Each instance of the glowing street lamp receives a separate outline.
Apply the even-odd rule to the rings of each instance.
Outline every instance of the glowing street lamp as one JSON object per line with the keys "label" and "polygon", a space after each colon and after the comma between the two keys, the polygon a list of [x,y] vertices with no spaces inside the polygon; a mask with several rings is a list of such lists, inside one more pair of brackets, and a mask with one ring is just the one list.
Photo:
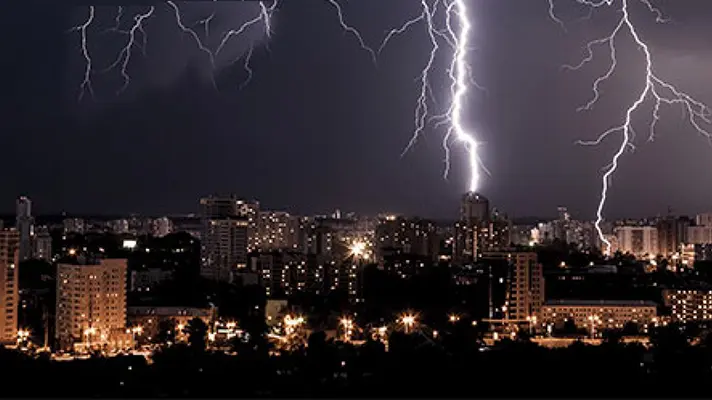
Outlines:
{"label": "glowing street lamp", "polygon": [[416,322],[416,317],[412,314],[406,314],[401,317],[401,322],[405,328],[406,333],[410,333],[411,328],[412,329]]}
{"label": "glowing street lamp", "polygon": [[304,323],[304,318],[300,316],[296,317],[289,315],[288,315],[284,317],[284,321],[285,329],[287,334],[291,334],[295,332],[296,329]]}
{"label": "glowing street lamp", "polygon": [[342,317],[340,321],[341,326],[342,325],[344,332],[344,340],[345,342],[349,342],[353,331],[354,323],[352,319],[347,317]]}
{"label": "glowing street lamp", "polygon": [[28,340],[30,333],[28,330],[18,330],[17,335],[17,345],[19,346]]}

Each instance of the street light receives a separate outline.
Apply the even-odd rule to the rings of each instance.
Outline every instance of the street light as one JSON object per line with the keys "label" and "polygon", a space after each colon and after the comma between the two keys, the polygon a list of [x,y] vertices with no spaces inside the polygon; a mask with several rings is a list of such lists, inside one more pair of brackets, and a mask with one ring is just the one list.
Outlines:
{"label": "street light", "polygon": [[143,329],[142,326],[139,325],[131,328],[132,336],[134,342],[137,347],[138,345],[137,336],[139,336],[143,333]]}
{"label": "street light", "polygon": [[22,343],[28,340],[30,333],[28,330],[21,330],[23,329],[17,331],[17,343],[18,347],[22,345]]}
{"label": "street light", "polygon": [[412,314],[406,314],[401,317],[401,322],[405,328],[406,333],[410,333],[410,329],[415,325],[416,321],[416,317]]}
{"label": "street light", "polygon": [[340,321],[341,325],[343,326],[344,332],[344,340],[345,342],[349,342],[352,334],[354,323],[352,319],[347,317],[342,317]]}
{"label": "street light", "polygon": [[91,336],[95,334],[96,333],[96,329],[94,327],[90,327],[86,329],[85,328],[84,333],[86,340],[87,347],[88,349],[91,345]]}

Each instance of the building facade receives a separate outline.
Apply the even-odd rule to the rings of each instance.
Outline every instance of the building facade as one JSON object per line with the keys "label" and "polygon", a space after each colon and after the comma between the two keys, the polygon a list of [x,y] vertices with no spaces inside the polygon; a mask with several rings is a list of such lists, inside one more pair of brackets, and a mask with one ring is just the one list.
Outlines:
{"label": "building facade", "polygon": [[712,320],[712,290],[690,289],[668,289],[663,291],[663,297],[665,305],[671,309],[671,321],[683,323],[704,321],[708,321]]}
{"label": "building facade", "polygon": [[255,237],[259,210],[259,205],[256,201],[251,203],[234,197],[208,197],[200,200],[202,225],[203,230],[201,234],[201,275],[209,279],[230,282],[237,271],[245,267],[247,262],[247,254],[250,248],[250,237]]}
{"label": "building facade", "polygon": [[622,329],[626,323],[634,323],[644,328],[649,325],[657,322],[657,304],[650,301],[619,301],[597,300],[590,301],[584,300],[551,300],[544,304],[541,317],[542,323],[563,326],[567,320],[572,320],[576,326],[589,329],[596,332],[606,329]]}
{"label": "building facade", "polygon": [[19,232],[15,229],[1,229],[0,234],[0,344],[14,343],[17,339],[18,325],[19,289],[19,251],[20,237]]}
{"label": "building facade", "polygon": [[101,346],[110,344],[123,339],[126,327],[126,295],[127,259],[101,259],[97,263],[71,264],[57,264],[57,275],[56,328],[55,333],[60,349],[70,350],[77,344],[91,346]]}
{"label": "building facade", "polygon": [[659,231],[656,227],[646,226],[621,226],[616,228],[617,250],[623,253],[629,253],[637,257],[654,256],[658,254],[659,246],[659,241],[658,239]]}
{"label": "building facade", "polygon": [[30,199],[22,195],[16,202],[16,228],[19,234],[20,241],[19,244],[19,257],[20,261],[24,261],[28,259],[32,258],[32,242],[33,230],[32,203]]}
{"label": "building facade", "polygon": [[526,321],[540,314],[545,297],[545,288],[542,265],[538,261],[536,253],[532,252],[518,251],[500,251],[483,253],[482,260],[506,260],[509,266],[504,313],[505,319],[512,321]]}

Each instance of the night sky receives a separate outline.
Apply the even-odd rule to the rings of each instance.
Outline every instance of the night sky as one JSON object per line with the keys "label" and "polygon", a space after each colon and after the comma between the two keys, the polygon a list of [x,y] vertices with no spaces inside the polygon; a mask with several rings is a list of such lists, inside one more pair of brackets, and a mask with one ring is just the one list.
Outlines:
{"label": "night sky", "polygon": [[[196,211],[199,196],[221,192],[259,199],[264,207],[302,213],[326,212],[337,208],[365,213],[391,211],[437,218],[454,218],[467,181],[463,152],[456,146],[450,179],[443,180],[442,132],[429,131],[404,158],[398,157],[412,134],[414,110],[419,89],[416,80],[429,52],[426,31],[419,25],[392,42],[375,67],[353,37],[340,30],[334,9],[321,0],[283,1],[274,20],[274,33],[267,50],[261,25],[241,41],[234,41],[219,60],[213,87],[209,62],[188,35],[181,35],[168,6],[161,3],[146,28],[149,38],[145,56],[136,47],[129,69],[133,81],[122,95],[115,94],[122,83],[118,71],[98,73],[115,59],[122,38],[101,32],[112,24],[116,8],[98,7],[96,24],[88,33],[97,73],[94,78],[96,97],[77,101],[83,70],[78,34],[65,32],[84,18],[87,10],[7,3],[0,14],[3,58],[0,62],[2,139],[0,211],[13,211],[15,197],[24,193],[35,201],[35,213],[175,213]],[[591,20],[581,19],[587,12],[564,0],[557,1],[560,17],[568,22],[568,34],[549,18],[546,0],[472,0],[470,6],[473,28],[471,61],[475,77],[488,91],[470,90],[466,123],[483,143],[482,159],[493,175],[484,177],[482,191],[495,205],[515,216],[553,216],[557,206],[566,205],[578,218],[592,218],[599,197],[601,172],[620,140],[616,135],[596,149],[574,145],[576,139],[588,139],[621,122],[625,109],[643,85],[643,57],[625,38],[620,41],[619,73],[602,88],[602,98],[592,112],[576,113],[576,108],[590,99],[592,79],[606,71],[608,58],[605,48],[598,48],[597,61],[578,72],[561,71],[561,64],[578,62],[585,54],[585,42],[608,34],[615,23],[613,10],[596,12]],[[654,143],[646,143],[650,106],[636,118],[638,151],[625,155],[615,180],[606,215],[635,217],[665,213],[668,205],[681,214],[712,210],[712,147],[686,123],[680,107],[665,107]],[[712,105],[712,44],[709,27],[712,22],[712,3],[708,0],[654,0],[672,22],[656,25],[654,15],[636,3],[632,11],[642,36],[651,46],[658,75],[702,101]],[[387,31],[420,12],[418,0],[354,0],[342,4],[348,22],[361,30],[367,43],[376,48]],[[219,34],[253,16],[256,4],[232,3],[180,3],[188,25],[218,10],[208,42],[213,49],[219,44]],[[253,80],[240,91],[245,75],[240,58],[248,48],[248,39],[261,42],[252,55]],[[433,89],[439,97],[447,93],[445,81],[434,81]],[[127,15],[143,10],[128,8]]]}

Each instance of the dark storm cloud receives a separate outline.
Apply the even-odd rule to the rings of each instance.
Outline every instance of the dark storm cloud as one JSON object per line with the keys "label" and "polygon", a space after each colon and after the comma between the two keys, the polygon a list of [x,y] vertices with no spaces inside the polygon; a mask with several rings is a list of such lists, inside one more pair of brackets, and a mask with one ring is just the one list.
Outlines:
{"label": "dark storm cloud", "polygon": [[[203,2],[176,2],[182,24],[196,33],[203,44],[214,53],[224,39],[229,39],[211,64],[210,55],[199,47],[194,38],[181,30],[173,7],[166,3],[156,3],[152,15],[145,19],[143,24],[146,37],[146,49],[142,48],[144,38],[141,30],[135,30],[135,42],[126,71],[131,78],[129,89],[122,98],[116,100],[116,90],[123,85],[122,68],[123,60],[119,59],[130,38],[126,33],[111,32],[110,28],[117,26],[116,20],[119,15],[119,8],[115,6],[96,6],[95,21],[88,29],[87,45],[96,71],[93,80],[99,103],[132,100],[141,95],[146,88],[166,88],[183,75],[190,65],[210,85],[214,75],[224,68],[234,65],[245,54],[251,45],[260,46],[265,38],[265,27],[260,24],[254,25],[239,37],[228,35],[230,31],[259,16],[260,8],[258,2],[221,2],[212,4]],[[68,52],[66,58],[70,65],[67,71],[68,92],[75,96],[84,74],[76,72],[83,70],[85,61],[80,55],[81,38],[78,31],[67,35]],[[120,29],[127,33],[135,24],[135,16],[150,11],[150,6],[124,6],[120,20]],[[88,7],[79,7],[74,11],[72,27],[86,22]]]}
{"label": "dark storm cloud", "polygon": [[[258,198],[267,206],[309,212],[339,208],[370,212],[389,210],[438,217],[453,217],[467,178],[461,149],[454,147],[451,177],[443,181],[442,133],[429,131],[405,158],[397,157],[412,134],[418,74],[427,57],[427,36],[420,25],[395,40],[374,66],[352,37],[340,29],[333,9],[322,1],[282,1],[269,51],[263,44],[253,53],[254,80],[242,90],[237,90],[246,76],[240,65],[226,66],[245,52],[247,43],[236,41],[230,55],[220,60],[216,91],[206,77],[211,68],[190,37],[181,35],[165,4],[146,28],[150,38],[146,57],[136,50],[129,91],[115,98],[116,74],[96,77],[100,101],[76,114],[76,90],[81,78],[81,57],[77,50],[77,38],[63,32],[81,18],[81,9],[63,19],[58,9],[33,10],[33,22],[19,17],[31,10],[17,7],[2,16],[7,49],[1,77],[5,80],[2,117],[5,154],[0,166],[6,172],[0,194],[10,210],[13,198],[22,192],[34,197],[40,211],[109,212],[128,211],[151,212],[193,211],[200,194],[227,191]],[[620,72],[603,88],[601,102],[590,112],[576,113],[576,107],[590,99],[592,80],[606,69],[607,54],[600,48],[595,62],[578,72],[562,72],[561,65],[580,61],[586,41],[606,35],[615,23],[615,14],[604,10],[585,21],[586,11],[562,0],[556,2],[569,33],[548,18],[546,0],[481,0],[470,2],[473,29],[471,62],[477,79],[488,92],[470,91],[467,123],[483,142],[483,158],[493,177],[484,177],[483,190],[498,206],[515,215],[548,215],[559,205],[567,205],[581,217],[592,217],[600,187],[600,169],[607,164],[619,137],[612,137],[597,149],[576,147],[574,140],[591,138],[621,121],[626,106],[642,86],[642,59],[628,39],[621,39]],[[615,178],[609,216],[664,213],[668,204],[687,213],[711,208],[712,185],[708,183],[712,149],[681,119],[681,110],[673,107],[665,109],[655,142],[646,143],[647,113],[636,115],[638,152],[626,155]],[[635,19],[654,56],[659,75],[712,105],[710,41],[706,30],[712,20],[712,3],[706,0],[657,2],[672,22],[658,25],[644,7],[635,6]],[[375,47],[389,29],[418,14],[418,3],[411,0],[361,0],[342,3],[347,20],[360,28],[366,41]],[[190,22],[206,17],[214,6],[236,8],[217,13],[211,29],[217,34],[252,17],[256,4],[222,3],[216,4],[179,3]],[[105,38],[93,44],[104,65],[111,62],[117,43]],[[444,80],[436,80],[432,88],[441,99],[448,91]],[[114,9],[101,9],[102,23],[111,24]],[[264,32],[257,27],[249,40],[263,38]]]}

